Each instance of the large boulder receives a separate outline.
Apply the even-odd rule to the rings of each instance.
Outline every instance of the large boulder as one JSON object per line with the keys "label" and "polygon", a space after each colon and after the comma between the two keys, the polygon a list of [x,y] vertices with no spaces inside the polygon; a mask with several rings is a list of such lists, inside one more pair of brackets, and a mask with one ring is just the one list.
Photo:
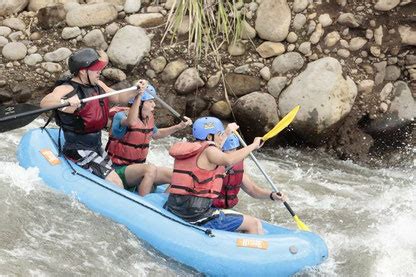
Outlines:
{"label": "large boulder", "polygon": [[376,136],[381,135],[381,136],[392,135],[398,130],[414,121],[416,117],[416,99],[412,95],[412,93],[406,82],[400,81],[394,83],[393,90],[390,94],[391,103],[386,113],[382,114],[384,115],[370,121],[367,127],[366,125],[365,131],[376,137]]}
{"label": "large boulder", "polygon": [[251,142],[254,137],[258,136],[262,136],[275,126],[275,125],[279,120],[277,112],[277,107],[275,99],[269,93],[254,92],[240,97],[233,107],[234,114],[242,132],[248,140],[247,142]]}
{"label": "large boulder", "polygon": [[292,80],[292,84],[280,94],[278,104],[280,114],[286,114],[298,104],[301,108],[292,124],[293,128],[300,136],[313,143],[317,143],[328,134],[335,125],[349,113],[355,100],[357,93],[357,88],[354,82],[348,77],[344,79],[341,64],[334,58],[330,57],[326,57],[310,63],[305,70]]}
{"label": "large boulder", "polygon": [[116,19],[118,15],[116,7],[114,5],[106,3],[96,3],[98,4],[81,5],[78,7],[69,10],[66,16],[66,21],[69,26],[76,26],[80,27],[91,26],[96,26],[103,25],[112,21]]}
{"label": "large boulder", "polygon": [[143,56],[149,52],[151,44],[150,40],[143,28],[128,25],[120,29],[119,29],[113,38],[107,51],[108,56],[111,62],[116,65],[120,68],[125,69],[129,66],[135,66],[142,60]]}
{"label": "large boulder", "polygon": [[73,3],[79,3],[79,0],[30,0],[30,2],[28,8],[31,11],[37,11],[42,8],[58,4],[64,4],[72,2]]}
{"label": "large boulder", "polygon": [[230,73],[225,76],[225,82],[227,90],[229,95],[241,96],[255,91],[259,91],[260,89],[260,79],[256,77],[242,74]]}
{"label": "large boulder", "polygon": [[8,15],[20,12],[21,11],[26,7],[29,2],[29,0],[1,0],[0,3],[0,16]]}
{"label": "large boulder", "polygon": [[284,41],[288,34],[291,18],[291,12],[286,0],[263,0],[260,5],[257,11],[257,17],[255,23],[255,29],[259,37],[266,40],[277,42]]}
{"label": "large boulder", "polygon": [[204,82],[199,75],[198,70],[195,68],[188,68],[183,71],[179,76],[176,81],[174,86],[176,91],[178,92],[178,94],[186,95],[190,93],[203,86],[204,86]]}

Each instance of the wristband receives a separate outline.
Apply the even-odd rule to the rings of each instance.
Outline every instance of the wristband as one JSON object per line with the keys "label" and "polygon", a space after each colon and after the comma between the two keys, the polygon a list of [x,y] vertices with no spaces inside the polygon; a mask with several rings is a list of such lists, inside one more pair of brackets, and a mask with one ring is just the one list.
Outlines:
{"label": "wristband", "polygon": [[272,201],[274,201],[276,200],[272,197],[273,191],[272,191],[269,196]]}

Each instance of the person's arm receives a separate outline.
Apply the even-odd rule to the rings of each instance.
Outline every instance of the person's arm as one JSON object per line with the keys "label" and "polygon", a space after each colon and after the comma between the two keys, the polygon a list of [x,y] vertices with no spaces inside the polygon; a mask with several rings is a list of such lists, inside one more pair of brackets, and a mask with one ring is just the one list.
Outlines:
{"label": "person's arm", "polygon": [[158,139],[163,138],[169,136],[174,133],[187,127],[192,125],[192,120],[189,118],[185,116],[183,117],[187,120],[184,122],[185,121],[181,121],[179,124],[165,128],[161,128],[151,137],[154,139]]}
{"label": "person's arm", "polygon": [[113,118],[111,128],[111,134],[114,138],[121,139],[125,134],[127,130],[127,126],[122,124],[124,123],[122,122],[126,122],[127,117],[125,113],[126,112],[121,111],[121,112],[116,113]]}
{"label": "person's arm", "polygon": [[241,187],[243,191],[244,191],[249,195],[254,198],[259,199],[272,199],[270,198],[271,196],[274,200],[278,200],[283,202],[287,200],[286,196],[282,193],[280,191],[280,195],[277,193],[268,189],[260,187],[246,174],[244,173]]}
{"label": "person's arm", "polygon": [[256,137],[253,142],[253,143],[247,146],[236,151],[224,153],[219,149],[215,147],[208,147],[206,150],[206,156],[208,161],[213,164],[224,166],[228,166],[236,163],[244,159],[253,151],[261,147],[262,144],[261,137]]}
{"label": "person's arm", "polygon": [[120,123],[124,126],[132,127],[133,126],[139,121],[140,121],[139,116],[139,109],[141,101],[142,93],[143,95],[144,90],[140,90],[139,94],[136,97],[133,103],[128,112],[128,114],[127,118],[123,121]]}
{"label": "person's arm", "polygon": [[65,112],[69,113],[73,113],[81,104],[80,100],[77,95],[75,95],[67,99],[64,99],[66,95],[73,91],[75,89],[71,86],[67,85],[60,85],[62,86],[57,86],[52,92],[48,94],[41,100],[40,105],[41,108],[47,108],[62,104],[62,101],[68,101],[70,105],[70,107],[65,108]]}
{"label": "person's arm", "polygon": [[[122,104],[127,104],[129,100],[137,95],[141,92],[144,91],[148,84],[148,82],[144,80],[139,80],[136,84],[138,90],[134,90],[114,95],[108,97],[111,103]],[[100,80],[99,79],[98,84],[106,93],[108,93],[114,91],[114,89],[110,88],[105,83]]]}

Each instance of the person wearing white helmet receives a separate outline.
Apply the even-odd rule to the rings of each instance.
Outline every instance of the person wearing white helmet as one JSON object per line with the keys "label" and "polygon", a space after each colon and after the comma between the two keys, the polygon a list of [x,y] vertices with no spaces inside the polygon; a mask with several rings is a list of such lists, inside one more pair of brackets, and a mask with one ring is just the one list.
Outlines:
{"label": "person wearing white helmet", "polygon": [[142,197],[152,191],[154,184],[156,185],[169,183],[172,173],[172,169],[164,167],[158,167],[146,162],[147,157],[151,140],[163,138],[168,136],[191,125],[192,121],[187,116],[185,122],[181,121],[179,124],[165,128],[158,128],[155,126],[154,113],[155,104],[154,99],[156,92],[155,88],[149,84],[143,92],[129,101],[130,108],[117,108],[118,112],[114,115],[109,140],[106,148],[118,175],[119,175],[123,182],[124,188],[134,192],[136,190]]}
{"label": "person wearing white helmet", "polygon": [[[241,189],[253,198],[260,199],[269,199],[273,201],[277,200],[280,201],[287,201],[286,196],[279,192],[271,191],[268,189],[258,186],[249,176],[244,169],[244,159],[228,169],[224,178],[222,188],[219,196],[213,200],[213,206],[217,208],[226,209],[233,208],[239,201],[238,194]],[[240,146],[239,139],[234,133],[227,137],[222,148],[225,153],[237,151]]]}
{"label": "person wearing white helmet", "polygon": [[260,137],[255,138],[253,143],[248,146],[236,151],[232,153],[224,153],[221,149],[225,139],[231,132],[238,129],[238,125],[234,123],[229,124],[225,131],[220,119],[213,117],[203,117],[195,121],[193,125],[193,135],[196,141],[194,142],[180,142],[173,145],[168,153],[175,158],[174,167],[171,184],[168,190],[169,196],[165,206],[166,209],[189,223],[208,228],[229,231],[237,231],[255,234],[263,234],[263,230],[261,221],[254,217],[235,212],[231,210],[223,210],[212,207],[213,200],[219,196],[222,187],[225,170],[225,166],[227,166],[237,163],[245,158],[254,150],[260,148],[262,144]]}
{"label": "person wearing white helmet", "polygon": [[127,103],[129,99],[135,96],[146,87],[146,81],[140,80],[137,84],[138,90],[115,95],[81,104],[81,99],[101,94],[105,94],[114,91],[99,79],[101,72],[108,63],[108,58],[105,52],[101,50],[97,51],[91,48],[83,48],[71,54],[68,60],[68,67],[72,75],[71,77],[59,83],[52,92],[47,95],[42,99],[40,104],[42,108],[49,108],[67,102],[71,105],[55,112],[55,121],[63,131],[65,141],[62,151],[65,156],[80,166],[88,170],[95,175],[111,182],[118,186],[122,187],[122,181],[112,168],[111,160],[102,148],[101,141],[101,130],[106,127],[109,115],[110,103]]}

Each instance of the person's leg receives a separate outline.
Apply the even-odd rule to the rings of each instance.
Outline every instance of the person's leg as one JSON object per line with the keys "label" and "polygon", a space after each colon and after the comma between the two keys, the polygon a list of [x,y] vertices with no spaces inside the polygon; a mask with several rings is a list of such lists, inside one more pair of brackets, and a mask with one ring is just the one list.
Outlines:
{"label": "person's leg", "polygon": [[247,215],[243,215],[243,220],[242,224],[238,227],[236,231],[239,231],[251,234],[258,234],[263,235],[264,233],[261,221],[258,219],[252,216]]}
{"label": "person's leg", "polygon": [[157,171],[156,176],[154,182],[156,185],[169,184],[170,184],[173,171],[173,169],[172,168],[164,167],[157,167]]}
{"label": "person's leg", "polygon": [[105,180],[111,182],[117,186],[121,188],[124,188],[123,183],[121,179],[117,173],[113,170],[106,176]]}
{"label": "person's leg", "polygon": [[153,188],[153,184],[156,176],[157,170],[156,166],[149,164],[133,164],[126,167],[125,173],[125,178],[128,184],[131,185],[140,184],[138,188],[138,194],[143,196],[151,192]]}

